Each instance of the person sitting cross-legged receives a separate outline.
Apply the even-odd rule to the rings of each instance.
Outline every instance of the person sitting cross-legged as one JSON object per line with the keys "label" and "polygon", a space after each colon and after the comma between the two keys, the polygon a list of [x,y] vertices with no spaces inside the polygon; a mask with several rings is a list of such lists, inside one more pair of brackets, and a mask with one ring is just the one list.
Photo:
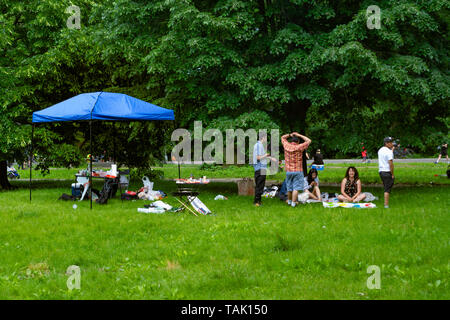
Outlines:
{"label": "person sitting cross-legged", "polygon": [[361,180],[359,179],[359,175],[357,169],[352,166],[347,169],[345,177],[341,183],[341,193],[338,197],[339,200],[343,202],[358,202],[364,200],[366,196],[365,194],[361,192],[362,186]]}
{"label": "person sitting cross-legged", "polygon": [[321,194],[319,187],[319,181],[317,169],[313,168],[311,168],[307,176],[305,177],[304,188],[304,192],[308,194],[308,199],[309,199],[317,200],[322,201]]}

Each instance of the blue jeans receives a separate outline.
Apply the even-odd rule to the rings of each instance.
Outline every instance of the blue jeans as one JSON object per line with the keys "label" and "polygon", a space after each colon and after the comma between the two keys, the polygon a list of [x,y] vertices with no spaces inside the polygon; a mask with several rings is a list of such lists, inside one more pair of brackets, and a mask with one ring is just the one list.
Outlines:
{"label": "blue jeans", "polygon": [[304,176],[302,171],[297,171],[299,172],[287,172],[286,174],[286,178],[287,192],[291,192],[295,190],[299,191],[303,191],[304,187],[303,188],[304,182]]}

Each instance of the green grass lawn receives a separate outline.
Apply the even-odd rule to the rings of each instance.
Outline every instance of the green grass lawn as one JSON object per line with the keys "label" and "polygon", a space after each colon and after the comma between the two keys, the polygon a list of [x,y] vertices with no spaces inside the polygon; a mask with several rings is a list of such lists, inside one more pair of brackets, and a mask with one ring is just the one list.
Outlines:
{"label": "green grass lawn", "polygon": [[[447,166],[443,161],[437,165],[430,163],[396,163],[395,168],[396,184],[411,184],[416,185],[443,184],[450,185],[450,178],[440,176],[446,174]],[[345,175],[346,170],[349,165],[354,165],[358,170],[363,184],[380,184],[381,182],[378,172],[378,163],[363,164],[361,163],[356,165],[352,164],[327,164],[324,171],[319,171],[319,177],[321,182],[328,183],[339,183]],[[209,178],[236,178],[253,177],[253,169],[250,165],[240,166],[219,166],[213,170],[202,170],[199,165],[181,165],[181,176],[188,179],[191,174],[198,178],[205,175]],[[74,175],[80,169],[65,169],[60,168],[51,170],[49,175],[43,175],[38,171],[33,172],[33,179],[74,179]],[[178,167],[175,165],[165,165],[161,167],[153,167],[153,169],[163,171],[165,179],[173,179],[178,178]],[[282,182],[285,177],[285,172],[281,171],[273,175],[268,175],[268,180],[275,180]],[[29,179],[29,170],[19,170],[22,179]]]}
{"label": "green grass lawn", "polygon": [[[196,217],[186,211],[178,213],[154,214],[138,213],[136,209],[149,201],[122,202],[114,199],[104,206],[94,204],[94,210],[89,210],[89,202],[77,203],[78,209],[73,209],[73,203],[55,200],[64,192],[69,193],[68,182],[37,182],[32,204],[28,201],[29,192],[22,188],[0,194],[0,299],[364,299],[449,299],[450,249],[450,232],[448,186],[393,188],[390,209],[326,209],[317,203],[291,208],[277,199],[263,199],[263,207],[253,207],[251,197],[236,196],[236,184],[216,183],[205,186],[199,198],[213,211],[214,215]],[[71,264],[81,267],[81,290],[68,291],[66,270]],[[381,290],[369,290],[365,284],[369,275],[366,271],[369,265],[378,265],[381,269]],[[154,187],[168,193],[176,188],[173,182],[157,181]],[[382,197],[382,188],[365,188],[377,196]],[[229,200],[213,201],[218,193],[228,196]],[[175,206],[179,203],[170,196],[163,201]],[[15,186],[27,187],[25,182],[16,181]],[[336,192],[336,188],[329,187],[322,190]],[[377,200],[376,204],[382,207],[382,200]]]}
{"label": "green grass lawn", "polygon": [[[394,170],[397,184],[446,184],[450,184],[450,179],[440,176],[445,174],[447,169],[447,165],[443,163],[436,165],[432,163],[396,163]],[[378,163],[362,164],[329,164],[325,166],[325,170],[319,172],[319,177],[321,182],[332,183],[340,183],[344,176],[348,166],[355,166],[358,170],[361,181],[365,184],[382,184],[378,172]],[[192,173],[194,177],[200,177],[204,175],[210,178],[236,178],[253,177],[253,167],[249,166],[230,166],[219,167],[214,170],[201,170],[199,165],[183,165],[181,168],[181,174],[182,178],[188,178]],[[166,165],[162,167],[155,167],[154,169],[164,171],[164,177],[173,179],[178,177],[178,167],[175,165]],[[285,173],[281,169],[277,174],[267,176],[267,179],[274,180],[281,182],[285,179]]]}

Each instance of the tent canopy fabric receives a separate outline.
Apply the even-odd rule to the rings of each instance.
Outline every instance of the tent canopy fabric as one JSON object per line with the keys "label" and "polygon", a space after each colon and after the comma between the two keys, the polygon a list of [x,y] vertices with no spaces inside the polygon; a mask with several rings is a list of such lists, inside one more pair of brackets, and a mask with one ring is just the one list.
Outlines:
{"label": "tent canopy fabric", "polygon": [[33,123],[97,120],[110,121],[134,121],[157,120],[174,120],[174,114],[173,110],[166,109],[138,99],[124,94],[105,92],[96,92],[94,93],[87,93],[81,94],[64,101],[45,109],[33,113],[32,120]]}

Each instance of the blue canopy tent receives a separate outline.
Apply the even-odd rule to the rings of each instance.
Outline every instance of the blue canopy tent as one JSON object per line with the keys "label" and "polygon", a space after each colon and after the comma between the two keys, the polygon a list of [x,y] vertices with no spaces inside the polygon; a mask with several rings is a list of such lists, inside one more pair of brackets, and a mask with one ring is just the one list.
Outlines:
{"label": "blue canopy tent", "polygon": [[[32,130],[32,150],[33,148],[34,128],[35,124],[42,123],[79,121],[89,121],[90,131],[90,146],[92,155],[92,122],[96,120],[99,121],[142,121],[165,120],[175,120],[173,110],[166,109],[138,99],[124,94],[105,92],[94,92],[81,94],[40,111],[34,112],[32,116],[33,129]],[[92,187],[92,156],[90,158],[90,184]],[[31,200],[32,169],[30,164],[30,200]],[[92,209],[92,188],[90,188],[91,207]],[[30,163],[31,165],[33,158],[33,150],[30,156]]]}

